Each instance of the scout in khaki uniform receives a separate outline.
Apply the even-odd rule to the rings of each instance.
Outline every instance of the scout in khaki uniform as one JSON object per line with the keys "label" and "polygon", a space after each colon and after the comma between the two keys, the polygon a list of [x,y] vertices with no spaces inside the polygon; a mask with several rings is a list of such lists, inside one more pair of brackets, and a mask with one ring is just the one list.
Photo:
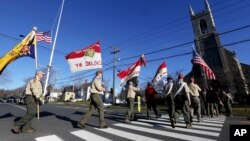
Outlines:
{"label": "scout in khaki uniform", "polygon": [[14,125],[13,132],[18,134],[19,133],[22,131],[22,132],[31,133],[35,131],[36,130],[31,127],[32,119],[34,118],[37,111],[36,110],[36,105],[40,100],[41,95],[42,97],[42,84],[40,80],[42,79],[44,74],[42,71],[38,71],[35,76],[35,78],[31,79],[26,86],[25,93],[25,100],[27,111],[26,115],[22,118],[14,123]]}
{"label": "scout in khaki uniform", "polygon": [[83,129],[84,127],[85,129],[85,123],[87,122],[91,115],[95,110],[96,109],[98,109],[99,115],[99,128],[108,128],[108,127],[105,122],[104,117],[104,107],[103,102],[101,96],[102,94],[103,96],[103,91],[106,89],[102,87],[102,75],[103,75],[102,71],[97,71],[95,77],[91,83],[90,94],[91,92],[90,99],[91,100],[89,110],[87,112],[77,124],[78,127]]}
{"label": "scout in khaki uniform", "polygon": [[227,116],[231,117],[232,115],[232,106],[231,106],[233,102],[233,100],[229,93],[228,93],[223,90],[222,89],[221,97],[224,107],[226,111],[226,116]]}
{"label": "scout in khaki uniform", "polygon": [[184,76],[183,74],[179,74],[178,77],[178,81],[174,86],[174,91],[175,109],[175,123],[179,118],[180,114],[183,113],[185,124],[186,122],[186,128],[191,128],[190,115],[190,107],[189,107],[191,103],[190,97],[189,95],[190,91],[187,85],[184,81]]}
{"label": "scout in khaki uniform", "polygon": [[188,86],[190,90],[191,102],[192,103],[191,106],[192,107],[191,110],[191,115],[190,113],[191,117],[190,118],[191,122],[192,122],[194,111],[197,111],[197,118],[198,122],[200,122],[201,114],[201,110],[200,106],[201,107],[200,103],[199,92],[201,92],[201,91],[200,87],[196,84],[194,83],[194,79],[192,76],[189,81],[189,82]]}
{"label": "scout in khaki uniform", "polygon": [[133,86],[133,82],[131,81],[130,80],[129,85],[127,89],[127,104],[128,106],[127,111],[125,115],[125,123],[129,123],[130,121],[130,119],[135,120],[136,118],[134,114],[134,101],[136,93],[136,91],[140,91],[138,90],[140,89]]}

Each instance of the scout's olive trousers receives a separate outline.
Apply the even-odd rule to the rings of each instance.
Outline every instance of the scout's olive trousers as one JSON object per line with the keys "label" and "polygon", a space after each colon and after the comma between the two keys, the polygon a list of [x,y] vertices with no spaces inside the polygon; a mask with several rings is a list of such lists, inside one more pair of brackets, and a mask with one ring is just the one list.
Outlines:
{"label": "scout's olive trousers", "polygon": [[26,115],[19,120],[14,123],[14,125],[21,127],[22,127],[22,130],[25,131],[29,129],[30,128],[31,128],[32,119],[34,118],[37,111],[36,110],[36,103],[35,98],[31,95],[26,95],[25,102],[26,102],[26,106],[27,110]]}
{"label": "scout's olive trousers", "polygon": [[174,121],[175,107],[174,96],[171,94],[170,94],[166,97],[168,108],[169,117],[171,121]]}
{"label": "scout's olive trousers", "polygon": [[190,120],[190,109],[187,98],[186,97],[181,95],[177,95],[175,98],[175,115],[174,113],[175,121],[177,121],[178,120],[181,114],[182,112],[183,114],[184,120],[186,124],[190,124],[191,123]]}
{"label": "scout's olive trousers", "polygon": [[127,99],[127,106],[128,104],[127,113],[125,115],[125,120],[134,119],[135,118],[134,111],[134,98],[130,98],[132,97],[128,98]]}
{"label": "scout's olive trousers", "polygon": [[157,117],[161,116],[160,115],[157,108],[157,104],[155,100],[154,102],[148,102],[147,105],[147,118],[150,119],[151,115],[150,117],[151,113],[150,115],[151,109],[152,108],[156,116]]}
{"label": "scout's olive trousers", "polygon": [[198,112],[197,113],[197,118],[199,121],[201,117],[200,98],[197,96],[192,96],[191,99],[191,104],[192,102],[191,106],[191,110],[190,108],[191,112],[190,110],[191,114],[190,113],[191,117],[189,118],[193,119],[194,115],[194,111]]}
{"label": "scout's olive trousers", "polygon": [[104,107],[103,102],[101,98],[100,94],[96,94],[92,93],[90,96],[90,100],[91,100],[89,109],[79,122],[83,125],[85,125],[85,124],[88,120],[92,114],[95,110],[96,109],[98,110],[99,114],[99,126],[101,127],[106,126],[106,124],[104,118]]}

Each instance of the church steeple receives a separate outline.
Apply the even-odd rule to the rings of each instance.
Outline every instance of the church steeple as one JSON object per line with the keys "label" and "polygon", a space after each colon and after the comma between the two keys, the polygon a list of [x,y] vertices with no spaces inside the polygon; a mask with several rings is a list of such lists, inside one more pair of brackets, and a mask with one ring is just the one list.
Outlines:
{"label": "church steeple", "polygon": [[208,0],[205,0],[205,7],[207,12],[209,12],[212,22],[212,23],[215,28],[215,25],[213,17],[210,6]]}
{"label": "church steeple", "polygon": [[191,16],[195,16],[195,14],[190,3],[189,4],[189,12]]}
{"label": "church steeple", "polygon": [[209,0],[205,0],[205,7],[207,11],[211,13],[211,9],[209,4],[208,1]]}

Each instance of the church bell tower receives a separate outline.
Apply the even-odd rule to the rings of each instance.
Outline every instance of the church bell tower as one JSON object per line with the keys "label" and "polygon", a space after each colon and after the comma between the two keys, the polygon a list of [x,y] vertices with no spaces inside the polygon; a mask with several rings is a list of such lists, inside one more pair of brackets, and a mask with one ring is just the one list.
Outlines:
{"label": "church bell tower", "polygon": [[[216,31],[215,23],[213,17],[210,6],[208,0],[205,0],[205,10],[198,12],[194,12],[190,4],[189,11],[190,15],[194,34],[194,39],[195,47],[197,51],[208,65],[213,71],[215,73],[217,85],[221,84],[220,85],[221,88],[228,90],[233,87],[234,84],[232,76],[229,69],[227,58],[225,55],[224,48],[221,43],[218,33]],[[204,73],[201,69],[194,65],[193,70],[192,69],[193,74],[200,84],[202,88],[207,88],[212,82],[207,79]]]}

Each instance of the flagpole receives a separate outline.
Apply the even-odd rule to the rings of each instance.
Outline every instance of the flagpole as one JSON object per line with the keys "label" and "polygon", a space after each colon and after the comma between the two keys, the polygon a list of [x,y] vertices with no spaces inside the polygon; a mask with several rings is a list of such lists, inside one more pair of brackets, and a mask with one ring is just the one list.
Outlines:
{"label": "flagpole", "polygon": [[[38,60],[37,57],[38,59],[37,54],[37,43],[35,43],[35,70],[37,73],[38,67]],[[41,118],[40,117],[40,111],[39,104],[37,101],[36,105],[37,111],[37,119]],[[35,37],[36,39],[36,35],[35,33]]]}
{"label": "flagpole", "polygon": [[[37,59],[38,57],[37,57],[37,44],[35,44],[35,69],[37,71],[38,70],[38,59]],[[36,35],[35,35],[36,36]],[[35,38],[36,38],[36,37]]]}
{"label": "flagpole", "polygon": [[[38,64],[37,49],[37,42],[35,42],[34,50],[35,54],[35,72],[37,72],[38,68]],[[39,103],[36,103],[37,115],[37,119],[41,118],[40,117],[40,112]],[[34,33],[33,37],[34,35],[34,40],[36,40],[36,37],[37,27],[34,26],[33,29]]]}
{"label": "flagpole", "polygon": [[32,29],[32,33],[30,39],[30,41],[32,36],[33,40],[35,40],[34,50],[35,64],[35,71],[37,71],[38,67],[37,54],[37,47],[36,36],[37,28],[35,25]]}
{"label": "flagpole", "polygon": [[52,61],[54,53],[54,51],[57,39],[58,32],[60,24],[62,13],[64,4],[64,0],[62,0],[62,4],[59,17],[56,30],[55,36],[55,40],[54,40],[52,49],[49,63],[47,71],[46,79],[44,89],[43,96],[45,96],[47,88],[49,78],[50,72],[52,65]]}

